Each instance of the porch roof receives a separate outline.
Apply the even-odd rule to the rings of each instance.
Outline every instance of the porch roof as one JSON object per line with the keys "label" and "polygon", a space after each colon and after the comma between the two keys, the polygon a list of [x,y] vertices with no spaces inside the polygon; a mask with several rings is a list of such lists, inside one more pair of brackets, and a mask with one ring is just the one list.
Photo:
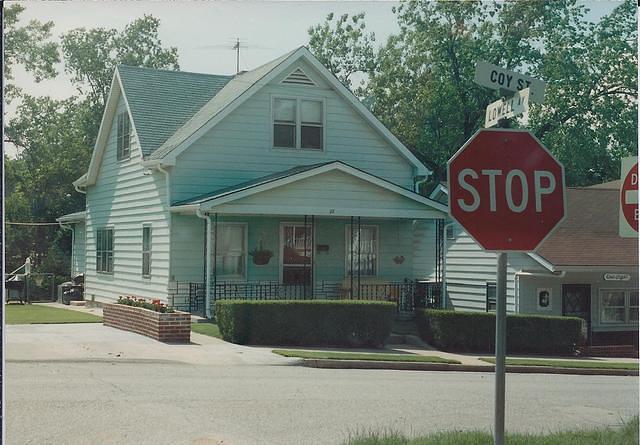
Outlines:
{"label": "porch roof", "polygon": [[340,161],[329,162],[296,167],[174,203],[171,207],[172,212],[189,213],[198,211],[210,213],[270,214],[385,217],[406,218],[446,218],[447,208],[442,204]]}
{"label": "porch roof", "polygon": [[84,211],[79,211],[81,212],[77,212],[68,214],[61,216],[56,219],[59,223],[71,223],[84,222],[86,218],[86,212]]}

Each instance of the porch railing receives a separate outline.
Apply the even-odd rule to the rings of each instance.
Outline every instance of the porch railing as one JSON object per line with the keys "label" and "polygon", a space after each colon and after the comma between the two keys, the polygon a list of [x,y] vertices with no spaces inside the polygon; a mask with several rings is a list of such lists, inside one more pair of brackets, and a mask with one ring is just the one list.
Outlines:
{"label": "porch railing", "polygon": [[[290,300],[335,299],[389,301],[396,302],[398,313],[412,313],[417,308],[441,308],[442,286],[440,282],[433,282],[410,280],[399,282],[373,283],[362,283],[347,287],[339,282],[320,282],[311,290],[311,286],[300,284],[286,285],[276,282],[221,282],[211,286],[211,293],[212,301],[233,299],[260,300]],[[169,287],[169,304],[177,309],[197,314],[204,315],[205,309],[205,285],[201,282],[172,282]]]}

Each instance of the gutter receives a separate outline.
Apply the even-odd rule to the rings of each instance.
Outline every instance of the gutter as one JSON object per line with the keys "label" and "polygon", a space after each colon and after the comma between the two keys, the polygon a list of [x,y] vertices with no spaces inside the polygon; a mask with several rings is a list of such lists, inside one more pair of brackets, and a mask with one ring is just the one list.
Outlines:
{"label": "gutter", "polygon": [[[156,167],[158,171],[162,172],[165,176],[165,186],[166,188],[165,193],[167,205],[167,209],[169,209],[171,201],[170,196],[170,176],[169,171],[165,170],[161,163],[157,163]],[[167,226],[169,237],[169,245],[171,245],[171,224],[172,216],[169,210],[167,213]],[[171,277],[172,267],[172,255],[169,255],[168,262],[168,266],[169,274],[167,284],[168,285]]]}

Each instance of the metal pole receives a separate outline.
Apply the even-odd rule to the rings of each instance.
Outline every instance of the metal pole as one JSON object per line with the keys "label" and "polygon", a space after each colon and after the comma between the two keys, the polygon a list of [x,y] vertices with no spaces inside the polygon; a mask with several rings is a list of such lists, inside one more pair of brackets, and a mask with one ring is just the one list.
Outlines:
{"label": "metal pole", "polygon": [[362,299],[361,298],[361,270],[362,266],[361,257],[361,218],[362,217],[358,216],[358,263],[358,300]]}
{"label": "metal pole", "polygon": [[505,423],[505,370],[506,336],[506,286],[507,264],[507,254],[503,252],[497,254],[497,272],[496,295],[496,327],[495,350],[495,414],[494,437],[494,445],[504,445]]}
{"label": "metal pole", "polygon": [[354,266],[353,249],[354,224],[354,220],[353,216],[351,216],[350,227],[350,236],[351,234],[350,243],[350,292],[349,299],[354,299],[353,292],[353,270]]}

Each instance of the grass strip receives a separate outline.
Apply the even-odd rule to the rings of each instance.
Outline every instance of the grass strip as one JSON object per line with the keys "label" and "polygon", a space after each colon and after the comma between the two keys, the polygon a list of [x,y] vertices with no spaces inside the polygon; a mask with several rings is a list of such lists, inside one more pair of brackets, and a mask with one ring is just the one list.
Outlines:
{"label": "grass strip", "polygon": [[[563,432],[544,434],[506,434],[506,445],[637,445],[639,441],[638,429],[639,425],[637,415],[617,428],[604,428],[589,430]],[[400,434],[391,432],[365,434],[348,439],[343,445],[485,445],[493,443],[492,435],[485,432],[472,431],[466,432],[455,431],[437,433],[415,438],[408,438]]]}
{"label": "grass strip", "polygon": [[74,310],[50,307],[33,304],[17,305],[19,304],[8,304],[4,306],[6,324],[53,324],[76,323],[93,323],[102,322],[102,317]]}
{"label": "grass strip", "polygon": [[433,363],[460,364],[460,362],[435,356],[425,356],[413,354],[398,354],[376,353],[365,353],[345,352],[323,351],[287,350],[276,349],[271,352],[287,357],[291,357],[311,359],[353,360],[381,361],[400,362],[424,362]]}
{"label": "grass strip", "polygon": [[[602,361],[580,360],[564,360],[542,359],[528,359],[506,358],[506,365],[523,366],[542,366],[547,367],[570,368],[593,369],[614,369],[637,370],[639,369],[639,364],[637,363],[613,362],[601,360]],[[480,360],[488,363],[495,364],[495,358],[486,358],[480,358]]]}
{"label": "grass strip", "polygon": [[208,322],[202,322],[198,323],[191,323],[191,331],[194,332],[205,335],[217,338],[222,338],[218,325],[216,323]]}

